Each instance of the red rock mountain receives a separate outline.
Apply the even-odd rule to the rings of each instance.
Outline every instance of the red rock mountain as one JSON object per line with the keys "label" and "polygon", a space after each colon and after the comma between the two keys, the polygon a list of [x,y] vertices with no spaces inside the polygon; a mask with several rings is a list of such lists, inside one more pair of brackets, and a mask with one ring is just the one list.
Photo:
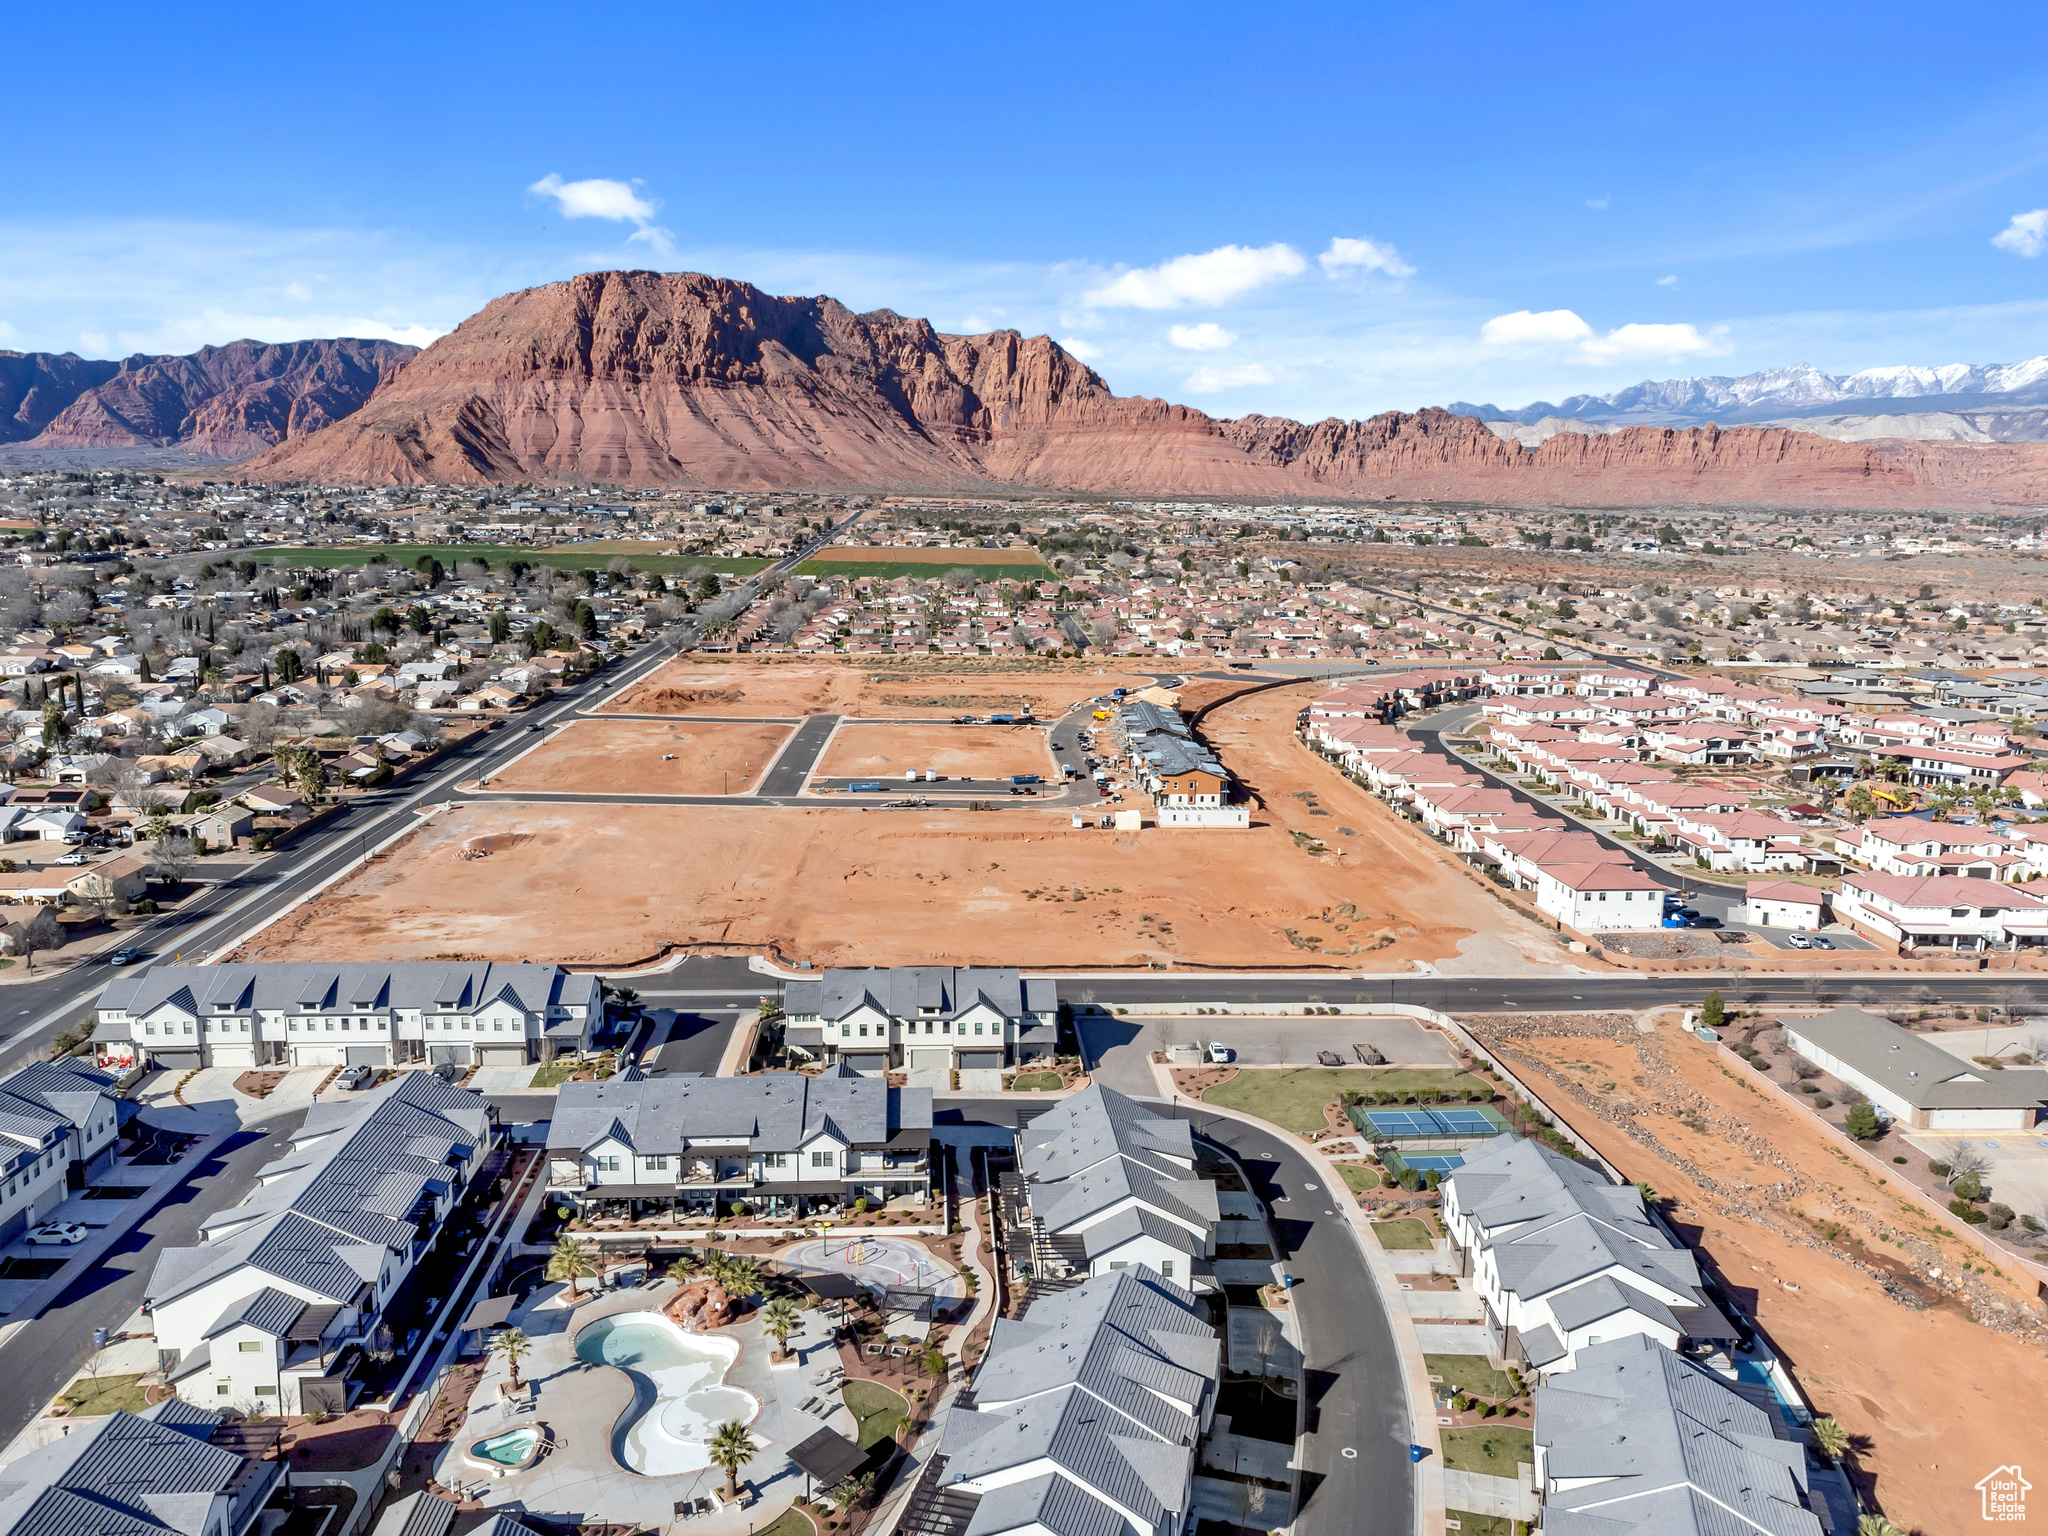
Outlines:
{"label": "red rock mountain", "polygon": [[17,442],[34,437],[79,396],[114,376],[121,366],[111,361],[87,360],[72,354],[26,353],[0,350],[0,443]]}
{"label": "red rock mountain", "polygon": [[52,416],[28,445],[34,448],[108,448],[181,445],[215,458],[242,459],[347,417],[368,398],[384,372],[419,349],[387,341],[344,338],[273,344],[244,340],[182,356],[133,356],[117,364],[96,364],[109,372]]}
{"label": "red rock mountain", "polygon": [[355,415],[266,453],[245,466],[251,477],[355,483],[586,481],[766,488],[1035,486],[1139,493],[1444,499],[1603,505],[1710,502],[1893,506],[2007,504],[2048,498],[2048,445],[1852,444],[1778,429],[1631,429],[1609,436],[1556,435],[1533,452],[1498,438],[1477,420],[1437,410],[1310,424],[1257,416],[1225,421],[1156,399],[1115,396],[1101,378],[1044,335],[950,336],[886,310],[858,315],[832,299],[773,297],[747,284],[701,274],[596,273],[504,296],[386,376]]}

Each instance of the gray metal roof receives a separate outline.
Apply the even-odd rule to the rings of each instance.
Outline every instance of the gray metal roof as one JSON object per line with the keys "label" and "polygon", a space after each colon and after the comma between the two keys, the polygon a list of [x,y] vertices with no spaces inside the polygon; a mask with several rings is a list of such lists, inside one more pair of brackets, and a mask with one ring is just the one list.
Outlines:
{"label": "gray metal roof", "polygon": [[1157,1115],[1127,1096],[1096,1083],[1058,1103],[1018,1131],[1019,1170],[1034,1181],[1060,1180],[1113,1156],[1129,1157],[1162,1177],[1185,1177],[1194,1160],[1191,1126],[1186,1121]]}
{"label": "gray metal roof", "polygon": [[[1534,1437],[1546,1455],[1545,1531],[1548,1536],[1732,1536],[1736,1531],[1781,1536],[1821,1536],[1822,1524],[1800,1501],[1807,1488],[1804,1446],[1775,1437],[1768,1413],[1744,1401],[1718,1378],[1653,1341],[1637,1334],[1581,1350],[1576,1370],[1560,1384],[1539,1385],[1535,1390]],[[1556,1483],[1595,1479],[1585,1486],[1559,1490]]]}
{"label": "gray metal roof", "polygon": [[1684,1330],[1672,1310],[1654,1296],[1603,1275],[1550,1298],[1550,1308],[1559,1325],[1568,1332],[1585,1327],[1625,1311],[1632,1312],[1681,1334]]}
{"label": "gray metal roof", "polygon": [[204,1337],[209,1340],[232,1328],[247,1326],[280,1338],[285,1338],[308,1306],[302,1299],[266,1286],[233,1304],[207,1329]]}
{"label": "gray metal roof", "polygon": [[2048,1072],[2031,1068],[1980,1069],[1922,1036],[1864,1010],[1844,1006],[1813,1017],[1782,1020],[1784,1030],[1811,1043],[1917,1109],[2021,1109],[2048,1104]]}
{"label": "gray metal roof", "polygon": [[1056,1005],[1055,982],[1041,978],[1025,984],[1015,967],[961,967],[915,966],[882,968],[827,968],[818,980],[791,981],[784,988],[784,1009],[790,1014],[838,1021],[869,1005],[897,1019],[928,1018],[948,1021],[984,1002],[1012,1020],[1030,1011],[1050,1012]]}
{"label": "gray metal roof", "polygon": [[142,1015],[169,1001],[194,1014],[272,1010],[290,1013],[408,1009],[470,1011],[502,998],[525,1011],[539,1012],[554,1004],[584,1006],[587,1015],[601,1007],[600,981],[595,975],[570,973],[559,966],[431,961],[366,964],[302,962],[208,966],[155,965],[124,973],[106,985],[98,1007]]}
{"label": "gray metal roof", "polygon": [[963,1536],[999,1536],[1012,1530],[1049,1531],[1055,1536],[1124,1536],[1133,1529],[1122,1514],[1068,1479],[1052,1472],[997,1488],[981,1496]]}
{"label": "gray metal roof", "polygon": [[1177,1177],[1166,1176],[1128,1158],[1114,1158],[1095,1165],[1065,1179],[1028,1185],[1027,1196],[1032,1212],[1052,1232],[1065,1232],[1088,1224],[1090,1218],[1132,1197],[1171,1217],[1180,1217],[1207,1232],[1221,1218],[1214,1184],[1184,1172]]}
{"label": "gray metal roof", "polygon": [[228,1490],[243,1468],[242,1456],[208,1442],[206,1436],[221,1423],[221,1416],[184,1404],[180,1413],[163,1416],[117,1412],[0,1467],[0,1536],[163,1536],[202,1529],[206,1509]]}
{"label": "gray metal roof", "polygon": [[849,1145],[879,1149],[903,1132],[929,1132],[932,1122],[931,1089],[891,1089],[881,1078],[772,1072],[758,1077],[726,1078],[676,1077],[563,1084],[550,1121],[549,1149],[579,1153],[611,1136],[641,1154],[682,1152],[689,1140],[746,1139],[753,1151],[793,1151],[820,1134],[832,1134]]}

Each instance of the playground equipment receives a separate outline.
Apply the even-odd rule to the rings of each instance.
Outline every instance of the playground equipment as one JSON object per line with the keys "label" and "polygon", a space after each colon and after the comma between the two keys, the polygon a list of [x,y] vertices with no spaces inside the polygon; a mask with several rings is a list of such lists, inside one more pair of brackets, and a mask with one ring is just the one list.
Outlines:
{"label": "playground equipment", "polygon": [[1910,811],[1920,809],[1924,798],[1919,790],[1904,786],[1872,784],[1868,786],[1873,798],[1887,803],[1896,811]]}

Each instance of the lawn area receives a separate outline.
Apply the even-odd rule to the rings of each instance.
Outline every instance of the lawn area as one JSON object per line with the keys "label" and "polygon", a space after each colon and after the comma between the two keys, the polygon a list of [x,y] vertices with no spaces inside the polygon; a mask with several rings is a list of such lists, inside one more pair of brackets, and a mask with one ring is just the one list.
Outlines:
{"label": "lawn area", "polygon": [[1058,1072],[1022,1073],[1014,1079],[1012,1086],[1017,1091],[1058,1091],[1063,1085],[1063,1079]]}
{"label": "lawn area", "polygon": [[907,1402],[900,1394],[878,1383],[857,1379],[846,1381],[842,1391],[843,1400],[858,1421],[858,1445],[864,1451],[895,1434],[901,1421],[907,1412]]}
{"label": "lawn area", "polygon": [[1338,1169],[1350,1191],[1355,1194],[1379,1189],[1383,1187],[1381,1172],[1377,1167],[1360,1164],[1338,1164]]}
{"label": "lawn area", "polygon": [[423,556],[432,556],[452,573],[458,563],[484,560],[496,571],[515,558],[535,568],[545,565],[562,571],[606,567],[613,558],[623,555],[636,570],[661,572],[664,576],[700,568],[726,575],[754,573],[772,563],[763,557],[672,556],[654,553],[660,545],[637,545],[631,541],[601,541],[590,545],[550,547],[510,545],[371,545],[331,548],[280,548],[235,553],[234,558],[252,558],[264,566],[330,568],[366,565],[377,555],[392,565],[409,569]]}
{"label": "lawn area", "polygon": [[105,1415],[124,1410],[133,1413],[141,1413],[146,1405],[139,1374],[102,1374],[95,1383],[90,1377],[81,1377],[62,1393],[62,1400],[72,1405],[72,1416],[83,1417]]}
{"label": "lawn area", "polygon": [[1454,1390],[1489,1399],[1505,1399],[1513,1393],[1513,1383],[1505,1372],[1494,1370],[1484,1356],[1451,1354],[1430,1354],[1425,1356],[1428,1375],[1442,1378],[1443,1384]]}
{"label": "lawn area", "polygon": [[1533,1462],[1533,1433],[1527,1429],[1488,1424],[1441,1430],[1445,1466],[1450,1469],[1511,1478],[1516,1476],[1517,1462]]}
{"label": "lawn area", "polygon": [[529,1086],[536,1088],[554,1087],[566,1082],[577,1069],[577,1063],[572,1059],[562,1059],[541,1065],[533,1075]]}
{"label": "lawn area", "polygon": [[[1458,1522],[1458,1536],[1517,1536],[1517,1528],[1514,1522],[1505,1517],[1476,1514],[1464,1511],[1452,1509],[1446,1511],[1448,1518]],[[804,1536],[803,1532],[794,1532],[790,1536]]]}
{"label": "lawn area", "polygon": [[806,1514],[795,1508],[790,1508],[769,1525],[757,1532],[754,1536],[817,1536],[818,1528]]}
{"label": "lawn area", "polygon": [[[796,574],[885,578],[911,577],[928,580],[941,578],[946,571],[958,567],[971,569],[978,581],[989,582],[1007,579],[1023,582],[1048,578],[1054,574],[1045,564],[1016,562],[990,563],[966,559],[947,561],[923,560],[853,560],[822,558],[807,559],[796,567]],[[950,551],[955,555],[971,555],[973,551]]]}
{"label": "lawn area", "polygon": [[1417,1218],[1403,1217],[1390,1220],[1372,1222],[1372,1229],[1382,1248],[1390,1250],[1414,1250],[1427,1251],[1433,1247],[1433,1240],[1426,1225]]}
{"label": "lawn area", "polygon": [[1204,1101],[1241,1111],[1303,1134],[1325,1127],[1324,1107],[1337,1101],[1343,1091],[1370,1092],[1380,1090],[1411,1092],[1426,1088],[1453,1091],[1491,1087],[1475,1077],[1450,1069],[1358,1068],[1248,1068],[1204,1093]]}

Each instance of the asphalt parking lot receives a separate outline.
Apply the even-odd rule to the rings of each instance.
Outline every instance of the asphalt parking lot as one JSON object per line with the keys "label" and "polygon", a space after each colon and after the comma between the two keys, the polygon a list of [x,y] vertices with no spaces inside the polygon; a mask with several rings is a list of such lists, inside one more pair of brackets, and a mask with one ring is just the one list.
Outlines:
{"label": "asphalt parking lot", "polygon": [[1315,1065],[1318,1051],[1332,1050],[1348,1064],[1356,1064],[1353,1043],[1375,1046],[1391,1065],[1455,1065],[1455,1057],[1441,1035],[1399,1016],[1273,1017],[1243,1015],[1186,1015],[1139,1017],[1081,1013],[1076,1020],[1087,1059],[1097,1079],[1123,1092],[1148,1095],[1156,1091],[1149,1063],[1150,1052],[1178,1045],[1206,1046],[1219,1040],[1232,1050],[1234,1063],[1245,1065]]}

